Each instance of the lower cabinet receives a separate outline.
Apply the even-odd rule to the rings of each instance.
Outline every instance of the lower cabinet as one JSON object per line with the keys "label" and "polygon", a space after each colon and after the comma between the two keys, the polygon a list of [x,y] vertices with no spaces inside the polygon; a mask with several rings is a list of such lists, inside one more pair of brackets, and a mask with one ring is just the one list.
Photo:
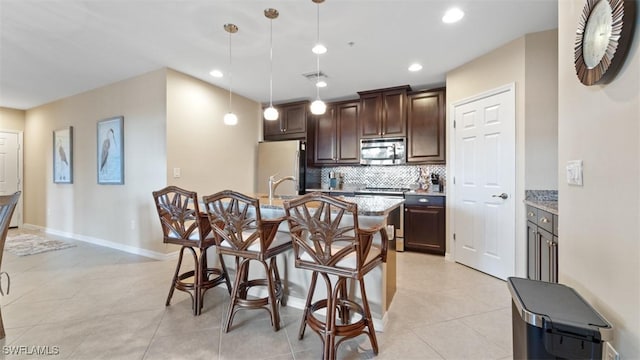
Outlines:
{"label": "lower cabinet", "polygon": [[445,241],[445,196],[405,195],[404,218],[404,241],[406,250],[418,251],[444,255],[446,250]]}
{"label": "lower cabinet", "polygon": [[527,251],[528,255],[527,260],[527,274],[529,279],[551,282],[558,282],[558,245],[557,228],[558,216],[532,206],[527,206]]}

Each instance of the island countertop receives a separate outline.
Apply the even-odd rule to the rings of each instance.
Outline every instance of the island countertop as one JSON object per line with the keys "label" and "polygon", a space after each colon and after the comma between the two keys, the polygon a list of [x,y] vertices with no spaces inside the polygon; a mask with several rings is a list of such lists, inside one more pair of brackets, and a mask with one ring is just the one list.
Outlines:
{"label": "island countertop", "polygon": [[[368,216],[385,216],[400,206],[405,200],[401,198],[388,198],[376,196],[361,196],[355,197],[339,196],[338,199],[357,204],[359,215]],[[259,199],[261,208],[276,209],[284,209],[283,203],[286,199],[276,197],[270,201],[267,195],[260,194],[256,194],[255,197]],[[288,196],[287,198],[291,199],[295,197]]]}

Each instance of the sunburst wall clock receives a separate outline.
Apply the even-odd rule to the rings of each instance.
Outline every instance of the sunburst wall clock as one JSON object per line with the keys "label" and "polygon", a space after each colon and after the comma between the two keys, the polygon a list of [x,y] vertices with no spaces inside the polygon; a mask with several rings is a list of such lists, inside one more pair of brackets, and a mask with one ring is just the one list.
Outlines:
{"label": "sunburst wall clock", "polygon": [[574,60],[577,77],[583,84],[588,86],[607,83],[613,79],[623,63],[630,47],[635,25],[636,0],[587,0],[580,18],[576,33]]}

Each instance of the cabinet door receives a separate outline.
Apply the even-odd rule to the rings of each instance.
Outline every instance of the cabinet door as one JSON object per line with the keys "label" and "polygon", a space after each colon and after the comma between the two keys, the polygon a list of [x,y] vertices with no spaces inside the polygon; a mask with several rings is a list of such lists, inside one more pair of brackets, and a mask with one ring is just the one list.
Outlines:
{"label": "cabinet door", "polygon": [[407,161],[413,163],[424,163],[441,164],[445,163],[445,130],[446,126],[445,115],[445,99],[444,91],[433,91],[413,94],[408,97],[407,130],[408,136],[407,157]]}
{"label": "cabinet door", "polygon": [[537,224],[527,221],[527,277],[532,280],[539,280],[540,277],[538,269],[539,255],[540,249],[539,244],[539,240],[537,234]]}
{"label": "cabinet door", "polygon": [[381,127],[382,95],[379,93],[375,93],[371,94],[361,95],[360,102],[360,112],[359,117],[361,130],[360,135],[363,138],[376,138],[381,136],[382,131]]}
{"label": "cabinet door", "polygon": [[551,277],[550,275],[551,280],[549,281],[556,283],[558,282],[558,238],[557,236],[553,236],[553,242],[552,240],[550,255],[551,253]]}
{"label": "cabinet door", "polygon": [[342,163],[359,163],[359,140],[358,136],[359,114],[359,101],[354,102],[344,103],[336,105],[337,135],[337,162]]}
{"label": "cabinet door", "polygon": [[287,106],[283,108],[283,119],[282,117],[283,132],[287,134],[306,134],[306,120],[307,108],[306,103],[300,103],[293,105]]}
{"label": "cabinet door", "polygon": [[383,93],[383,108],[381,130],[381,137],[395,137],[406,136],[406,90],[395,90],[393,91],[388,91]]}
{"label": "cabinet door", "polygon": [[282,109],[278,109],[279,113],[279,118],[276,120],[265,120],[263,117],[263,134],[265,139],[276,136],[280,136],[282,132],[281,120],[282,113]]}
{"label": "cabinet door", "polygon": [[337,130],[335,112],[333,106],[328,106],[325,114],[314,116],[315,123],[314,146],[314,164],[331,164],[336,162],[336,136]]}
{"label": "cabinet door", "polygon": [[445,212],[443,207],[423,207],[405,206],[405,231],[404,236],[406,249],[440,254],[445,254],[445,238],[444,234]]}
{"label": "cabinet door", "polygon": [[552,234],[545,230],[538,228],[538,237],[540,240],[540,279],[538,280],[549,282],[556,276],[553,275],[552,262],[552,246],[553,238]]}

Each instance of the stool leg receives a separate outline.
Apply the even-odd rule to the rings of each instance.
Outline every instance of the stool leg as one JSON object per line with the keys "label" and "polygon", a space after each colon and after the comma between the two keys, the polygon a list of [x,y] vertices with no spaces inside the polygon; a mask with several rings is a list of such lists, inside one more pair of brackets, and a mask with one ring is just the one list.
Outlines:
{"label": "stool leg", "polygon": [[278,300],[275,293],[276,289],[275,279],[273,279],[272,270],[275,262],[273,257],[270,262],[271,266],[264,261],[259,261],[263,264],[267,278],[267,288],[269,301],[269,305],[272,325],[275,331],[278,331],[280,327],[280,323],[278,307]]}
{"label": "stool leg", "polygon": [[201,267],[199,259],[196,251],[193,248],[189,247],[187,248],[191,251],[194,262],[194,273],[192,303],[192,308],[194,316],[199,315],[199,311],[201,299],[200,294],[201,286],[200,288],[201,271]]}
{"label": "stool leg", "polygon": [[225,281],[229,294],[231,294],[231,290],[232,288],[227,268],[223,258],[222,254],[218,254],[221,266],[221,267]]}
{"label": "stool leg", "polygon": [[369,330],[369,336],[374,354],[378,355],[378,346],[377,339],[372,319],[369,305],[366,294],[365,288],[364,279],[359,279],[358,281],[360,285],[361,294],[362,298],[364,312],[367,320],[367,326]]}
{"label": "stool leg", "polygon": [[243,259],[241,263],[239,259],[240,258],[236,258],[236,275],[234,283],[232,289],[230,302],[227,314],[227,320],[223,329],[226,334],[228,332],[232,322],[234,316],[236,303],[238,298],[238,290],[243,282],[244,277],[245,279],[244,272],[247,271],[248,273],[248,268],[247,264],[249,261],[249,259]]}
{"label": "stool leg", "polygon": [[298,339],[301,340],[303,339],[306,326],[306,319],[309,312],[317,280],[318,273],[314,271],[312,275],[310,286],[306,302],[298,335]]}
{"label": "stool leg", "polygon": [[169,306],[170,304],[171,299],[175,289],[175,285],[178,278],[179,272],[181,265],[183,256],[184,248],[186,247],[182,246],[180,251],[178,260],[177,264],[171,284],[170,290],[166,301],[165,306]]}

